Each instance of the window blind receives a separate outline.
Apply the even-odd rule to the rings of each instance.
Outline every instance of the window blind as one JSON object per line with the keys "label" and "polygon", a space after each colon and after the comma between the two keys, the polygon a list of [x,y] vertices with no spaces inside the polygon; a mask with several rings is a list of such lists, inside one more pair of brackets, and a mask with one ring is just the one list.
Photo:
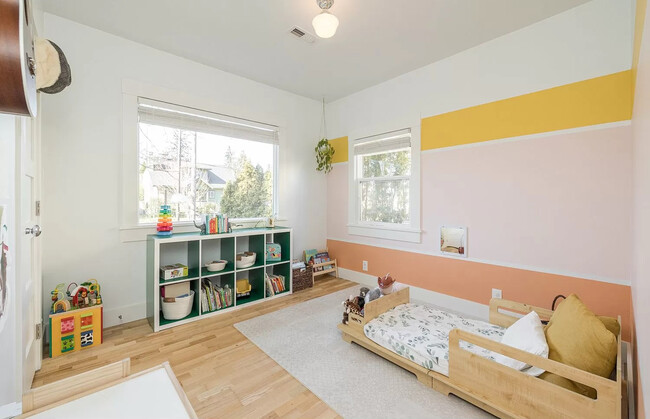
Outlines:
{"label": "window blind", "polygon": [[278,127],[271,125],[234,117],[171,104],[144,98],[138,98],[138,114],[140,123],[162,126],[177,129],[187,130],[246,140],[275,144],[279,144]]}
{"label": "window blind", "polygon": [[395,131],[359,139],[354,141],[354,155],[364,155],[377,154],[409,148],[411,147],[411,133],[410,129],[402,129],[404,130]]}

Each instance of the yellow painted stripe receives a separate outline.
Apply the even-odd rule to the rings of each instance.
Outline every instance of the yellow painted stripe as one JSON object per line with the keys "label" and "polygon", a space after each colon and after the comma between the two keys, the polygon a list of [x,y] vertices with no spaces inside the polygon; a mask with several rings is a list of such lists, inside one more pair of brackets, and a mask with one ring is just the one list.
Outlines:
{"label": "yellow painted stripe", "polygon": [[344,137],[337,138],[335,139],[329,140],[330,145],[334,148],[335,152],[333,156],[332,163],[348,162],[348,137],[346,136]]}
{"label": "yellow painted stripe", "polygon": [[[634,95],[635,91],[638,65],[639,61],[642,42],[645,20],[647,5],[647,0],[636,0],[635,24],[633,57],[632,72],[633,72],[632,79],[632,94]],[[632,100],[634,100],[634,96],[633,96]]]}
{"label": "yellow painted stripe", "polygon": [[554,131],[632,119],[632,70],[617,73],[494,102],[421,119],[421,149],[426,150]]}

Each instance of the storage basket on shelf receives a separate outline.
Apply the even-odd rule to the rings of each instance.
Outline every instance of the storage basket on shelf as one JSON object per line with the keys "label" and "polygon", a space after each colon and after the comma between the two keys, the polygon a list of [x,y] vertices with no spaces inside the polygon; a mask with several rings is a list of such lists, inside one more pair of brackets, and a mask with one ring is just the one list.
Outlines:
{"label": "storage basket on shelf", "polygon": [[240,279],[236,280],[237,298],[249,297],[252,289],[252,287],[250,284],[248,279]]}
{"label": "storage basket on shelf", "polygon": [[172,301],[165,301],[165,298],[161,298],[161,304],[163,316],[166,320],[177,320],[186,317],[191,313],[194,299],[194,292],[192,289],[189,294],[190,295],[184,296],[174,297]]}
{"label": "storage basket on shelf", "polygon": [[311,266],[307,266],[304,268],[293,269],[292,282],[292,291],[294,292],[302,290],[308,288],[313,287],[313,271]]}

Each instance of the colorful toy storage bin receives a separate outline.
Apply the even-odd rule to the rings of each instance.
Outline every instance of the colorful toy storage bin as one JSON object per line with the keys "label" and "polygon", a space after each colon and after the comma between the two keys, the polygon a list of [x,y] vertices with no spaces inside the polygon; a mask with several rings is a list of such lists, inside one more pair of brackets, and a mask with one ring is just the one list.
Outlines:
{"label": "colorful toy storage bin", "polygon": [[266,261],[269,262],[278,262],[282,260],[281,251],[281,245],[277,243],[266,243]]}
{"label": "colorful toy storage bin", "polygon": [[99,345],[103,342],[103,305],[96,305],[91,307],[51,314],[49,315],[50,357],[56,357],[66,353],[73,352]]}

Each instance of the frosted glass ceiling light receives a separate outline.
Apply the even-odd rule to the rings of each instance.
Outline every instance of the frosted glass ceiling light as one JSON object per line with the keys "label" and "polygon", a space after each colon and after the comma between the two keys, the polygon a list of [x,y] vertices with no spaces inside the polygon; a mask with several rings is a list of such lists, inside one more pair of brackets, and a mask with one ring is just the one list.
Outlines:
{"label": "frosted glass ceiling light", "polygon": [[329,38],[335,35],[337,29],[339,24],[339,21],[337,17],[333,15],[328,11],[334,3],[334,0],[316,0],[317,4],[322,10],[320,14],[315,17],[312,22],[313,27],[317,35],[322,38]]}

